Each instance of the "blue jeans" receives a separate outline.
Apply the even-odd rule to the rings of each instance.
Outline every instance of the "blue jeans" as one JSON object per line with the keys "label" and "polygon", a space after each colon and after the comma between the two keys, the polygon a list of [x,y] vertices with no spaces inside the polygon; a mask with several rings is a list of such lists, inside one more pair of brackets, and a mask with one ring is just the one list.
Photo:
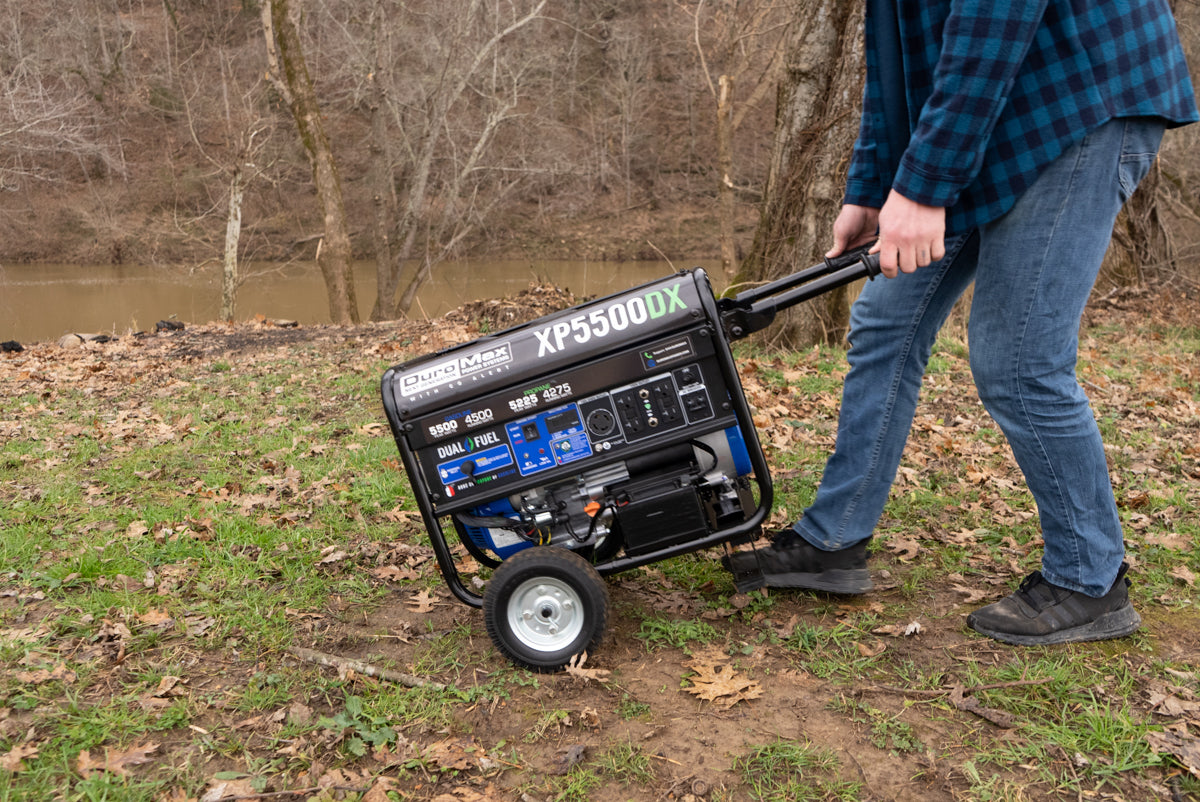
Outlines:
{"label": "blue jeans", "polygon": [[835,451],[828,461],[814,501],[794,528],[815,547],[835,551],[870,537],[884,508],[910,430],[926,365],[939,331],[957,299],[974,280],[975,286],[968,331],[972,372],[982,403],[1007,437],[1038,507],[1044,542],[1042,573],[1054,585],[1101,597],[1114,581],[1124,554],[1123,537],[1100,435],[1090,405],[1075,376],[1079,322],[1106,250],[1118,212],[1153,163],[1164,128],[1157,120],[1130,118],[1108,121],[1052,163],[1004,216],[968,234],[947,238],[945,259],[912,273],[869,281],[852,307],[848,359]]}

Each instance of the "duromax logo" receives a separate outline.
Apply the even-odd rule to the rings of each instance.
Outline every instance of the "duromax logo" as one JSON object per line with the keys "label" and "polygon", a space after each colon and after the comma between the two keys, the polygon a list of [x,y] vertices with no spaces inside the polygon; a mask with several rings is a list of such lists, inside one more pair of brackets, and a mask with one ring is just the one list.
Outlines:
{"label": "duromax logo", "polygon": [[429,367],[423,367],[401,377],[401,395],[405,397],[412,396],[486,370],[498,369],[512,361],[511,349],[509,343],[501,343],[448,360]]}

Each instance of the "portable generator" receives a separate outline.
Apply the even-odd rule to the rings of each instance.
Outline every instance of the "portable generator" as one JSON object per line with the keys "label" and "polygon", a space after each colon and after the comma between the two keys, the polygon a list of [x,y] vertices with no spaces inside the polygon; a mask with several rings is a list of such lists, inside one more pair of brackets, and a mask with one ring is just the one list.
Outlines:
{"label": "portable generator", "polygon": [[[497,649],[515,664],[541,671],[557,671],[599,642],[608,618],[608,595],[603,576],[716,545],[749,542],[757,537],[773,503],[771,478],[729,344],[770,324],[778,311],[860,278],[878,275],[878,257],[860,249],[730,298],[716,298],[704,269],[688,270],[393,367],[382,376],[382,402],[445,582],[460,601],[483,610],[487,631]],[[465,585],[447,535],[451,529],[472,559],[492,571],[481,594]]]}

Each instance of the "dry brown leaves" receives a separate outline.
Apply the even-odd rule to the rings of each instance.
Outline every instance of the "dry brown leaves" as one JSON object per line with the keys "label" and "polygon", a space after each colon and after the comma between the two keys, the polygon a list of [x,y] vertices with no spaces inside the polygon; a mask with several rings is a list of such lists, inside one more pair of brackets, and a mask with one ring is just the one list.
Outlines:
{"label": "dry brown leaves", "polygon": [[588,657],[587,652],[583,652],[575,656],[563,669],[568,675],[587,682],[592,681],[602,685],[610,677],[611,671],[605,669],[585,668],[584,664]]}
{"label": "dry brown leaves", "polygon": [[[1200,701],[1190,688],[1152,679],[1147,682],[1147,700],[1152,711],[1157,715],[1171,718],[1161,732],[1151,731],[1146,734],[1147,741],[1156,753],[1171,755],[1196,778],[1200,780]],[[1181,675],[1189,682],[1194,681],[1194,675]]]}
{"label": "dry brown leaves", "polygon": [[716,707],[727,709],[740,702],[760,698],[764,692],[759,683],[737,672],[732,666],[728,656],[711,649],[699,653],[684,665],[694,673],[687,678],[691,684],[686,690],[702,700],[712,702]]}
{"label": "dry brown leaves", "polygon": [[76,769],[80,775],[86,778],[98,771],[102,771],[122,776],[128,776],[130,767],[150,762],[152,754],[159,750],[159,743],[147,742],[122,751],[105,750],[103,757],[93,758],[89,750],[82,750],[76,758]]}
{"label": "dry brown leaves", "polygon": [[0,769],[13,773],[17,773],[26,770],[24,760],[28,758],[35,758],[38,754],[38,745],[31,743],[15,744],[7,753],[0,757]]}

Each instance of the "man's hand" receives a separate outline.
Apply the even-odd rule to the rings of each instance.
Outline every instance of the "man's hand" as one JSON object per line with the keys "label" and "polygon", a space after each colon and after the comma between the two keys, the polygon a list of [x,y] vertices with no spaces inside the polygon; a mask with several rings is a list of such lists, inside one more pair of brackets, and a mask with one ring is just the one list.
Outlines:
{"label": "man's hand", "polygon": [[872,251],[880,254],[880,270],[887,278],[894,278],[899,271],[909,273],[944,258],[945,208],[926,206],[912,201],[892,190],[878,215],[879,241]]}
{"label": "man's hand", "polygon": [[875,240],[878,228],[879,209],[848,204],[843,206],[833,226],[834,245],[826,254],[826,258],[833,258],[850,249]]}

